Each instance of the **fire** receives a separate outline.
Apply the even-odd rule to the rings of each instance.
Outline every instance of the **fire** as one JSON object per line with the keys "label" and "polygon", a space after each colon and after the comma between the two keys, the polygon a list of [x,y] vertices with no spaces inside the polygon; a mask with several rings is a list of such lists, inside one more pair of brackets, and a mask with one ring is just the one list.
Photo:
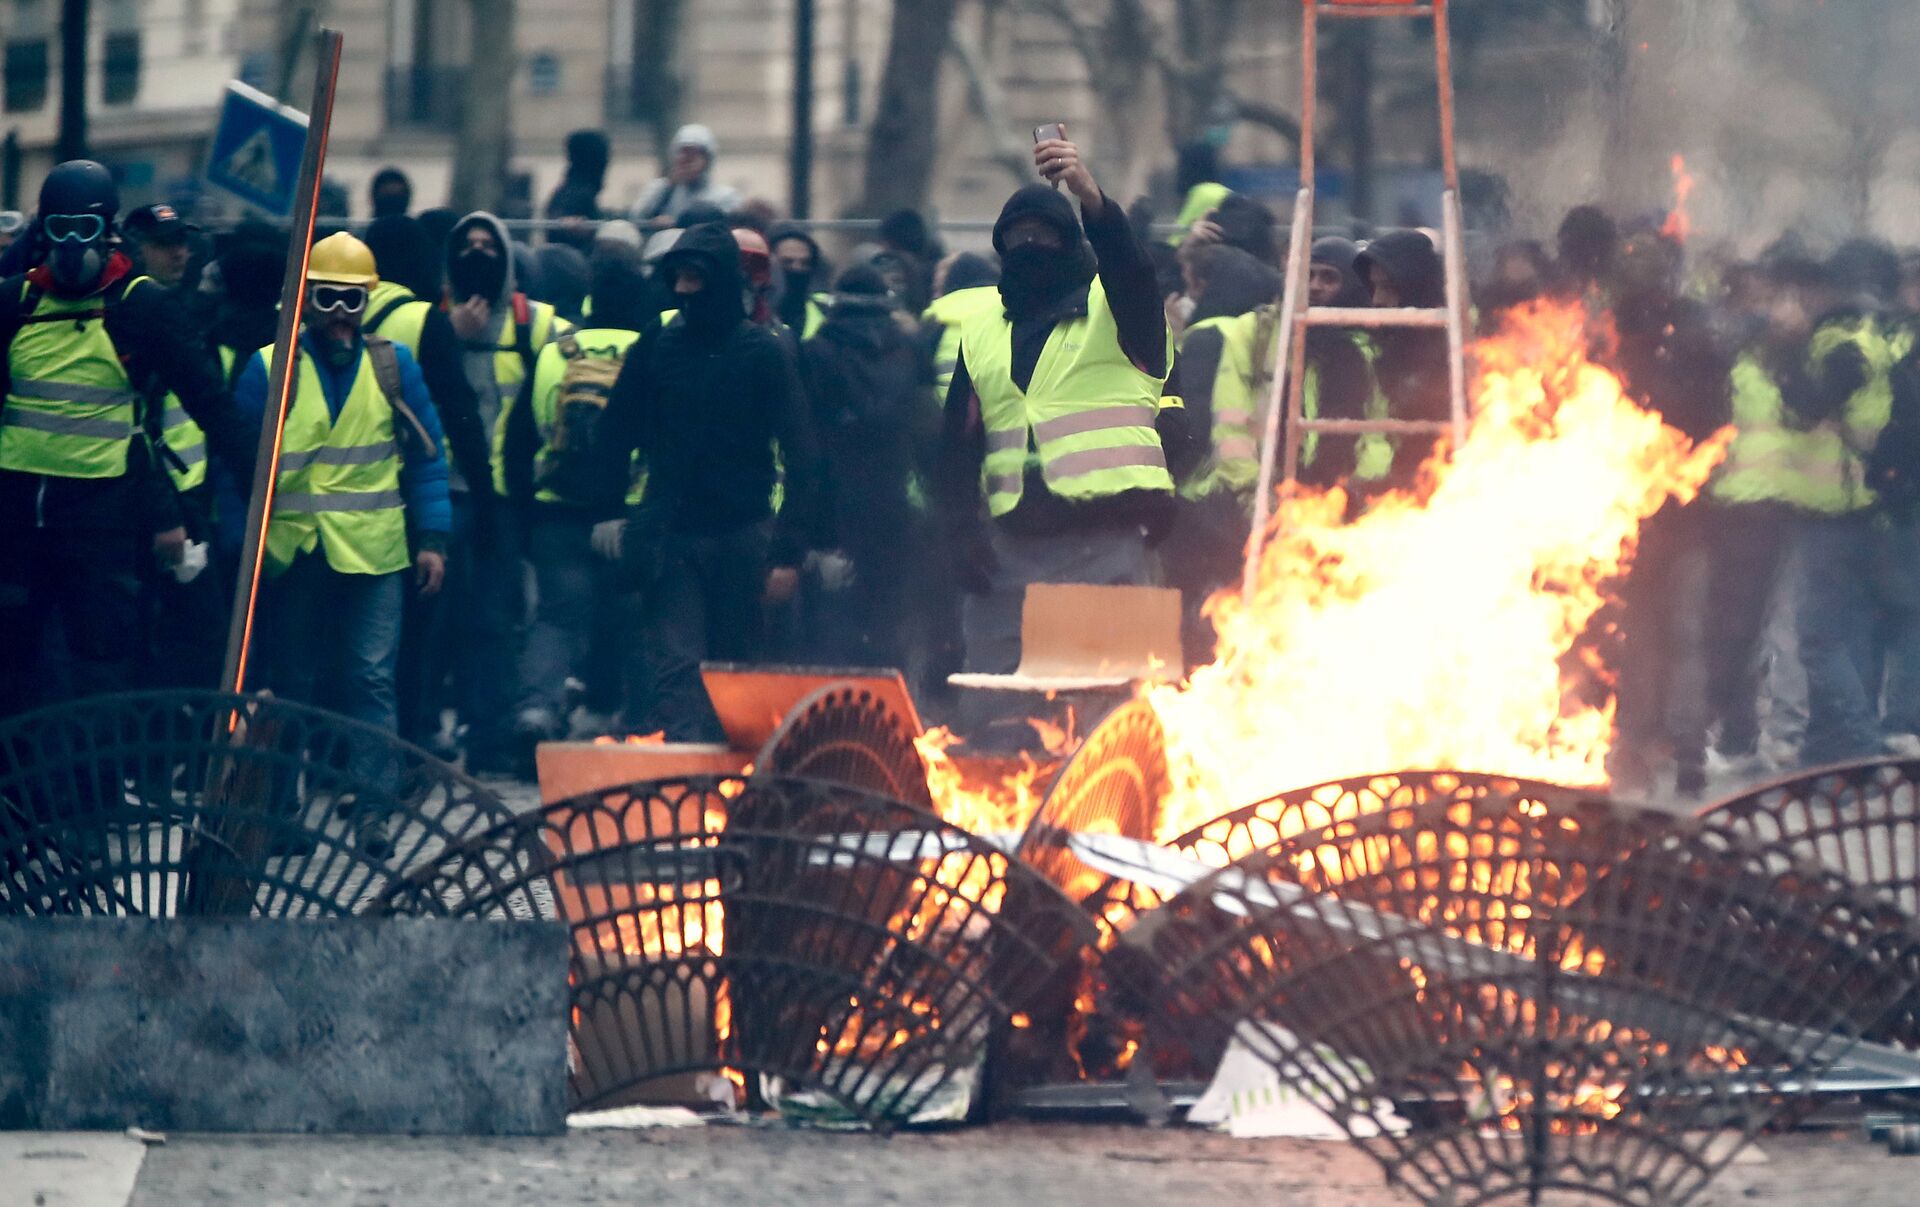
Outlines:
{"label": "fire", "polygon": [[610,735],[601,735],[593,739],[594,745],[633,745],[637,746],[660,745],[665,743],[664,731],[657,731],[646,735],[630,734],[617,738]]}
{"label": "fire", "polygon": [[1675,202],[1662,227],[1662,235],[1684,243],[1690,238],[1693,226],[1689,209],[1689,201],[1696,183],[1688,169],[1684,157],[1676,153],[1671,160],[1670,168],[1673,179]]}
{"label": "fire", "polygon": [[1576,305],[1542,304],[1517,315],[1503,332],[1475,345],[1474,416],[1464,443],[1424,465],[1420,491],[1388,494],[1350,523],[1344,493],[1300,491],[1282,500],[1251,601],[1227,591],[1208,602],[1219,634],[1220,657],[1181,685],[1149,689],[1166,731],[1175,792],[1163,814],[1162,837],[1181,834],[1234,806],[1290,788],[1389,768],[1484,769],[1575,785],[1604,784],[1613,706],[1571,699],[1560,668],[1631,556],[1640,524],[1671,498],[1691,499],[1723,453],[1726,434],[1698,447],[1627,398],[1617,377],[1586,360],[1585,313]]}
{"label": "fire", "polygon": [[1019,833],[1041,805],[1045,789],[1040,782],[1048,769],[1023,753],[1017,765],[998,779],[967,776],[948,752],[958,740],[947,727],[937,727],[915,737],[914,743],[927,769],[929,790],[937,812],[943,820],[976,834]]}

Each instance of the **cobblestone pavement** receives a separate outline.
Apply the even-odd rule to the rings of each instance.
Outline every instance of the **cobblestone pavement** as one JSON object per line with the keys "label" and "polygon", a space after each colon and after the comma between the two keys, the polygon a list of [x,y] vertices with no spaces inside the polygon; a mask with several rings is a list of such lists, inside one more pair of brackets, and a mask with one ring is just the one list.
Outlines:
{"label": "cobblestone pavement", "polygon": [[[835,1207],[925,1204],[943,1207],[1106,1207],[1276,1204],[1285,1207],[1405,1207],[1414,1200],[1385,1186],[1377,1168],[1349,1144],[1283,1140],[1243,1141],[1195,1131],[1108,1126],[1013,1124],[944,1133],[875,1137],[719,1126],[673,1131],[576,1133],[548,1140],[185,1137],[149,1150],[132,1199],[133,1207],[325,1205],[329,1207],[567,1207],[619,1203],[664,1207],[701,1205],[830,1204]],[[1767,1140],[1767,1159],[1733,1164],[1697,1203],[1703,1207],[1769,1202],[1787,1207],[1909,1207],[1919,1200],[1920,1159],[1895,1158],[1849,1133],[1804,1133]]]}

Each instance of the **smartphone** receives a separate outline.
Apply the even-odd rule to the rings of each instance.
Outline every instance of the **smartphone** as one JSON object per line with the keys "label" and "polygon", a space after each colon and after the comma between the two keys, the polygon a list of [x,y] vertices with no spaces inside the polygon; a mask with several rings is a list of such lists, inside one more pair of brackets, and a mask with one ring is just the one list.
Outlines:
{"label": "smartphone", "polygon": [[[1033,138],[1036,145],[1045,141],[1059,139],[1063,140],[1067,137],[1064,123],[1049,123],[1035,126],[1033,130]],[[1056,191],[1061,187],[1058,179],[1051,182]]]}

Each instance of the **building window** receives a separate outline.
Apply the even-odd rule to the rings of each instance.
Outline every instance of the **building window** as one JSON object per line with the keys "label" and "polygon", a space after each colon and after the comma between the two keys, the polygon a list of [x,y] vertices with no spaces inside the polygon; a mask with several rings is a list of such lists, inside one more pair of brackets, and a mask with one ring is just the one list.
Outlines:
{"label": "building window", "polygon": [[48,0],[14,0],[4,53],[4,108],[7,113],[39,110],[47,102],[49,71],[49,42],[50,28],[47,11]]}
{"label": "building window", "polygon": [[390,6],[390,50],[386,83],[386,112],[388,125],[452,126],[457,123],[465,72],[467,30],[461,5],[441,0],[402,0]]}
{"label": "building window", "polygon": [[613,11],[608,70],[605,93],[605,112],[609,122],[646,124],[659,131],[675,126],[684,84],[676,69],[676,49],[681,39],[683,0],[616,0]]}
{"label": "building window", "polygon": [[132,104],[139,93],[142,49],[138,3],[133,0],[108,0],[104,14],[105,34],[102,47],[101,77],[102,101],[110,105]]}

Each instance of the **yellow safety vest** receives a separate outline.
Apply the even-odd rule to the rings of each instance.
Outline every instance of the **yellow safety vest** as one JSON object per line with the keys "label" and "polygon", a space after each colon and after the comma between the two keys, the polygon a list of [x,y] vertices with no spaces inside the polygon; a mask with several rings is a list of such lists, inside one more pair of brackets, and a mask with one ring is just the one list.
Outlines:
{"label": "yellow safety vest", "polygon": [[831,295],[816,294],[809,297],[804,314],[801,336],[802,341],[813,339],[824,323],[826,316],[826,301]]}
{"label": "yellow safety vest", "polygon": [[[193,490],[204,483],[207,475],[207,446],[204,432],[186,411],[176,394],[169,392],[164,399],[162,418],[162,440],[179,464],[168,459],[167,467],[177,489],[183,492]],[[224,384],[231,381],[235,349],[223,346],[219,350]]]}
{"label": "yellow safety vest", "polygon": [[1774,501],[1794,501],[1804,493],[1795,479],[1795,458],[1798,435],[1786,426],[1784,397],[1776,381],[1755,352],[1749,351],[1739,355],[1730,373],[1731,410],[1736,435],[1708,487],[1709,497],[1721,503],[1736,504]]}
{"label": "yellow safety vest", "polygon": [[[1138,489],[1171,493],[1174,489],[1154,424],[1165,379],[1133,366],[1119,347],[1118,327],[1099,281],[1089,286],[1088,314],[1058,324],[1050,335],[1025,392],[1013,383],[1012,324],[999,307],[985,307],[967,314],[961,322],[962,353],[979,400],[987,443],[981,482],[991,515],[1004,516],[1021,502],[1026,468],[1037,465],[1050,492],[1068,501],[1087,501]],[[1165,357],[1171,361],[1171,339]]]}
{"label": "yellow safety vest", "polygon": [[[107,479],[126,474],[131,443],[142,434],[142,399],[132,384],[103,322],[107,302],[103,293],[69,300],[44,291],[8,347],[11,383],[0,418],[0,469],[78,479]],[[136,277],[119,289],[120,298],[147,277]],[[21,301],[25,302],[31,287],[22,281]]]}
{"label": "yellow safety vest", "polygon": [[934,300],[922,315],[922,321],[940,323],[942,330],[935,356],[937,397],[944,402],[957,367],[961,344],[961,323],[966,316],[977,309],[989,309],[1002,303],[997,286],[984,286],[954,291]]}
{"label": "yellow safety vest", "polygon": [[409,290],[394,282],[380,281],[370,292],[363,331],[407,348],[417,361],[425,322],[433,303],[418,298]]}
{"label": "yellow safety vest", "polygon": [[1263,309],[1232,316],[1219,316],[1202,320],[1187,328],[1186,338],[1209,329],[1220,333],[1221,348],[1212,386],[1210,452],[1199,468],[1180,488],[1181,497],[1198,500],[1222,489],[1240,493],[1253,489],[1259,474],[1259,434],[1255,423],[1262,401],[1254,397],[1260,372],[1254,354]]}
{"label": "yellow safety vest", "polygon": [[1848,343],[1859,347],[1868,368],[1868,380],[1845,401],[1840,416],[1826,421],[1795,440],[1794,492],[1801,507],[1824,514],[1844,514],[1872,507],[1876,496],[1865,483],[1865,460],[1891,416],[1892,390],[1890,374],[1899,344],[1885,333],[1873,317],[1860,317],[1830,321],[1816,330],[1809,343],[1809,361],[1816,369],[1826,357]]}
{"label": "yellow safety vest", "polygon": [[[269,574],[283,573],[298,555],[319,546],[332,569],[347,574],[386,574],[404,569],[410,563],[401,479],[402,456],[395,435],[393,407],[381,390],[370,354],[363,349],[349,395],[336,420],[330,416],[322,385],[311,356],[298,355],[294,394],[284,425],[272,515],[266,536],[266,561]],[[258,354],[270,366],[273,348]]]}
{"label": "yellow safety vest", "polygon": [[[503,460],[506,417],[526,376],[526,369],[519,351],[517,323],[509,304],[495,355],[495,374],[501,405],[491,437],[491,458],[496,492],[504,496],[506,489]],[[559,318],[550,304],[529,300],[530,346],[536,357],[555,337],[573,330],[572,325]]]}
{"label": "yellow safety vest", "polygon": [[[567,339],[561,338],[543,348],[537,360],[531,397],[533,419],[539,435],[539,449],[535,456],[534,477],[536,482],[542,480],[554,460],[551,445],[558,416],[558,401],[569,361]],[[570,332],[571,340],[579,355],[602,357],[622,361],[639,338],[639,333],[630,330],[589,328]],[[543,486],[536,491],[535,499],[548,503],[561,503],[571,501]],[[644,472],[638,472],[629,493],[628,502],[637,503],[644,484]]]}

